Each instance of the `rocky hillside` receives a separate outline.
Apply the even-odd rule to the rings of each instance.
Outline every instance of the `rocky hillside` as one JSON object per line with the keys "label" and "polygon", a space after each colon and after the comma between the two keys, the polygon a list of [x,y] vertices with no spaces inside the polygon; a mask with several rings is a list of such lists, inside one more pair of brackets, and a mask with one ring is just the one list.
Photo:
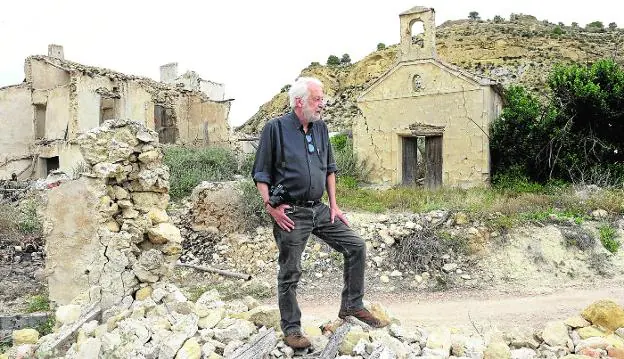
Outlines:
{"label": "rocky hillside", "polygon": [[[624,31],[620,29],[593,31],[575,26],[564,26],[537,19],[529,15],[514,15],[511,20],[487,21],[472,21],[466,20],[448,21],[438,27],[436,35],[438,56],[443,60],[476,74],[490,76],[504,85],[519,83],[542,93],[547,76],[555,63],[590,62],[602,58],[613,58],[624,64],[624,57],[620,48],[624,45]],[[352,65],[325,66],[314,63],[302,70],[301,74],[315,76],[323,81],[329,101],[324,117],[331,130],[349,129],[352,120],[359,111],[356,105],[356,98],[365,88],[386,71],[397,61],[398,46],[394,45],[370,54]],[[260,107],[259,111],[236,131],[245,134],[254,134],[259,132],[267,120],[288,111],[287,93],[282,91]]]}

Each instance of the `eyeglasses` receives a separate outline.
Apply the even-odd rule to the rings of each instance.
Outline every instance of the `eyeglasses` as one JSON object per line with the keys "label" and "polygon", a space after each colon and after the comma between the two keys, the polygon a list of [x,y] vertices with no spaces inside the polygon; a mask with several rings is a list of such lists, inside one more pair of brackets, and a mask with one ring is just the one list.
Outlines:
{"label": "eyeglasses", "polygon": [[306,134],[305,136],[306,138],[308,150],[309,154],[313,154],[315,151],[315,147],[313,143],[312,142],[312,135],[310,134]]}

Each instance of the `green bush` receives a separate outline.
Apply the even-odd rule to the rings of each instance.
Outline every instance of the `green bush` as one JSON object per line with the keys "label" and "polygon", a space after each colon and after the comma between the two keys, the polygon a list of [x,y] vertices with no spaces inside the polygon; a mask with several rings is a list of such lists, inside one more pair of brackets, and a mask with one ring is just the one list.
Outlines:
{"label": "green bush", "polygon": [[495,15],[493,19],[494,23],[500,23],[504,22],[504,18],[499,15]]}
{"label": "green bush", "polygon": [[501,116],[492,123],[490,140],[493,176],[507,172],[511,169],[517,170],[534,182],[545,183],[554,179],[586,184],[597,184],[603,186],[621,186],[624,182],[624,152],[621,148],[621,140],[624,136],[624,89],[624,71],[614,60],[599,60],[590,66],[578,65],[556,65],[548,77],[549,99],[542,104],[536,96],[519,86],[512,86],[505,92],[506,104]]}
{"label": "green bush", "polygon": [[238,163],[235,155],[230,149],[216,147],[204,148],[174,147],[169,147],[164,149],[164,163],[169,167],[170,173],[170,194],[173,199],[178,199],[190,195],[192,191],[197,185],[203,181],[219,181],[232,180],[234,175],[238,173]]}
{"label": "green bush", "polygon": [[379,43],[377,44],[377,48],[378,52],[380,50],[382,50],[386,48],[386,45],[383,43]]}
{"label": "green bush", "polygon": [[341,151],[345,149],[349,140],[348,136],[344,134],[334,135],[330,140],[331,144],[334,151]]}
{"label": "green bush", "polygon": [[330,55],[327,60],[327,65],[331,66],[335,66],[340,64],[340,58],[334,55]]}
{"label": "green bush", "polygon": [[614,227],[608,224],[604,224],[599,227],[600,239],[602,244],[608,251],[612,253],[616,253],[620,246],[620,242],[616,239],[617,233]]}
{"label": "green bush", "polygon": [[560,26],[556,26],[552,31],[553,34],[556,35],[562,35],[564,32]]}
{"label": "green bush", "polygon": [[471,11],[469,14],[468,18],[473,21],[480,20],[480,18],[479,13],[475,11]]}

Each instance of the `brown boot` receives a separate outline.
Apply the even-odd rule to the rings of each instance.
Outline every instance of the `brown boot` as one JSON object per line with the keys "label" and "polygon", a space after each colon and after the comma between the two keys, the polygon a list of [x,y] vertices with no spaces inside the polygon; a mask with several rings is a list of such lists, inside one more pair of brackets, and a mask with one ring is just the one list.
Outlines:
{"label": "brown boot", "polygon": [[361,308],[359,309],[341,310],[338,315],[340,319],[344,319],[348,316],[352,316],[374,328],[380,328],[384,327],[388,325],[388,323],[384,323],[376,317],[365,308]]}
{"label": "brown boot", "polygon": [[284,338],[285,343],[289,346],[294,349],[303,349],[308,347],[311,346],[311,343],[308,338],[307,338],[300,333],[291,333]]}

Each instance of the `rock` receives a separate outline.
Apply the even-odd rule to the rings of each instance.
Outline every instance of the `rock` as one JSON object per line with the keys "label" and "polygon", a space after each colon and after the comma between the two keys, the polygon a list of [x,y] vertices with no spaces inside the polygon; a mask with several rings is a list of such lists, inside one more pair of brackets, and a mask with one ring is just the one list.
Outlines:
{"label": "rock", "polygon": [[575,352],[578,352],[585,348],[600,349],[605,349],[609,346],[609,342],[605,338],[601,337],[593,337],[583,340],[581,340],[575,347]]}
{"label": "rock", "polygon": [[402,359],[407,359],[411,351],[409,347],[398,339],[391,336],[384,330],[374,330],[370,332],[370,337],[373,343],[378,343],[382,346],[388,348],[395,354],[397,358]]}
{"label": "rock", "polygon": [[135,295],[135,300],[139,301],[143,301],[151,297],[153,290],[149,285],[138,290]]}
{"label": "rock", "polygon": [[443,271],[447,273],[448,273],[452,272],[456,270],[458,266],[456,263],[446,263],[442,268]]}
{"label": "rock", "polygon": [[216,309],[212,309],[207,316],[200,318],[198,324],[199,328],[205,329],[208,328],[214,328],[223,318],[225,314],[225,310],[222,308],[218,308]]}
{"label": "rock", "polygon": [[440,349],[446,353],[450,353],[451,344],[451,331],[447,328],[436,328],[430,333],[429,333],[426,344],[426,347],[430,349]]}
{"label": "rock", "polygon": [[195,338],[189,338],[183,345],[177,353],[174,359],[200,359],[202,352],[200,345]]}
{"label": "rock", "polygon": [[249,316],[248,321],[253,322],[256,326],[260,327],[264,326],[268,328],[275,328],[276,330],[280,330],[280,322],[281,318],[280,315],[279,308],[272,306],[260,306],[253,309],[249,312]]}
{"label": "rock", "polygon": [[622,348],[624,348],[624,339],[617,335],[613,334],[606,336],[606,339],[608,343],[609,343],[611,347]]}
{"label": "rock", "polygon": [[358,326],[353,326],[345,336],[339,348],[339,354],[346,355],[351,355],[355,346],[360,340],[371,341],[368,333],[364,332],[362,328]]}
{"label": "rock", "polygon": [[225,318],[218,323],[214,330],[215,338],[221,342],[226,344],[234,340],[243,340],[247,339],[251,335],[256,332],[256,328],[254,324],[248,321],[237,319]]}
{"label": "rock", "polygon": [[624,328],[621,328],[617,329],[615,333],[622,338],[624,338]]}
{"label": "rock", "polygon": [[173,332],[165,336],[161,346],[160,347],[159,359],[173,359],[182,346],[188,338],[184,333],[180,332]]}
{"label": "rock", "polygon": [[219,294],[217,290],[213,289],[202,293],[202,295],[197,299],[196,303],[202,304],[208,307],[209,308],[215,308],[214,303],[218,302],[222,302]]}
{"label": "rock", "polygon": [[582,311],[582,317],[590,322],[594,325],[596,325],[606,329],[612,332],[624,326],[624,310],[616,303],[610,300],[600,300],[590,305]]}
{"label": "rock", "polygon": [[12,338],[13,346],[18,346],[24,344],[36,344],[39,339],[39,332],[34,329],[27,328],[27,329],[16,330],[12,332]]}
{"label": "rock", "polygon": [[581,328],[576,331],[581,339],[587,339],[591,337],[603,337],[607,336],[605,332],[593,326],[589,326],[587,327]]}
{"label": "rock", "polygon": [[74,304],[68,304],[70,305],[59,306],[55,312],[55,316],[57,323],[62,324],[69,324],[74,322],[80,318],[81,312],[81,306]]}
{"label": "rock", "polygon": [[620,348],[614,348],[612,347],[607,349],[608,355],[610,357],[616,359],[624,359],[624,349]]}
{"label": "rock", "polygon": [[400,277],[402,276],[402,272],[398,271],[399,270],[395,270],[390,273],[390,277]]}
{"label": "rock", "polygon": [[138,159],[140,162],[145,163],[150,163],[155,161],[159,159],[160,155],[161,154],[157,151],[153,150],[145,152],[139,154]]}
{"label": "rock", "polygon": [[592,210],[591,214],[594,219],[604,219],[608,217],[609,215],[607,211],[603,209],[598,209],[593,211]]}
{"label": "rock", "polygon": [[388,312],[381,304],[377,303],[372,303],[364,306],[375,316],[375,317],[379,319],[382,323],[387,324],[391,323],[392,321]]}
{"label": "rock", "polygon": [[517,349],[511,350],[511,359],[533,359],[537,357],[537,353],[535,350],[528,348],[519,348],[521,349]]}
{"label": "rock", "polygon": [[584,318],[580,316],[577,316],[569,318],[568,319],[564,321],[564,323],[574,329],[586,327],[591,325],[591,323],[584,319]]}
{"label": "rock", "polygon": [[488,345],[483,354],[483,359],[511,359],[511,351],[505,342],[501,340],[494,340]]}
{"label": "rock", "polygon": [[463,212],[457,212],[454,217],[455,224],[458,225],[464,225],[469,223],[469,219],[467,215]]}
{"label": "rock", "polygon": [[551,321],[546,324],[544,329],[542,333],[542,337],[545,343],[551,346],[557,346],[566,347],[571,339],[568,333],[568,330],[566,326],[563,322]]}
{"label": "rock", "polygon": [[153,225],[157,225],[157,224],[169,222],[170,219],[168,215],[165,210],[158,208],[154,208],[149,211],[147,215]]}
{"label": "rock", "polygon": [[78,346],[77,358],[84,359],[96,359],[100,358],[101,351],[102,347],[102,341],[98,338],[88,338]]}
{"label": "rock", "polygon": [[505,335],[505,337],[511,348],[519,349],[525,347],[532,349],[536,349],[539,347],[540,341],[535,338],[535,332],[533,328],[527,327],[516,327],[509,330]]}
{"label": "rock", "polygon": [[150,241],[155,244],[163,244],[168,242],[181,243],[182,241],[180,230],[171,223],[159,223],[154,227],[150,228],[147,233]]}
{"label": "rock", "polygon": [[576,354],[598,359],[599,358],[601,357],[601,352],[604,350],[588,348],[585,348],[580,351],[576,353]]}
{"label": "rock", "polygon": [[390,281],[389,277],[386,275],[382,275],[380,278],[380,282],[383,283],[389,283]]}

